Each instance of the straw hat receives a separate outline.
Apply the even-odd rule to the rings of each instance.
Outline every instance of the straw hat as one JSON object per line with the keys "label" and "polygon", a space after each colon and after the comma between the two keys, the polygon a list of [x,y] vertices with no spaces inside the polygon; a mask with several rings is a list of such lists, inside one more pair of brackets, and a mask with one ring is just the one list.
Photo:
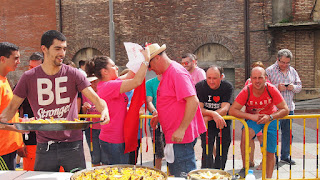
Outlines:
{"label": "straw hat", "polygon": [[92,77],[87,77],[88,81],[90,82],[94,81],[98,79],[96,76],[90,76]]}
{"label": "straw hat", "polygon": [[154,58],[154,57],[162,52],[166,49],[166,45],[164,44],[160,47],[157,43],[153,43],[155,44],[152,44],[148,46],[150,51],[150,59]]}

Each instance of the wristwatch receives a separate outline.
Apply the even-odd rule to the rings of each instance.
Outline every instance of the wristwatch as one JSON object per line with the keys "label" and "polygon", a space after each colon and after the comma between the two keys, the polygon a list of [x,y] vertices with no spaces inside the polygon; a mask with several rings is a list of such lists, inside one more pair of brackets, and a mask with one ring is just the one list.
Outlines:
{"label": "wristwatch", "polygon": [[147,61],[143,61],[142,63],[146,65],[148,67],[149,66],[149,62]]}
{"label": "wristwatch", "polygon": [[156,110],[155,108],[154,111],[153,109],[151,113],[153,114]]}
{"label": "wristwatch", "polygon": [[274,120],[272,115],[268,115],[270,116],[270,121],[273,121]]}

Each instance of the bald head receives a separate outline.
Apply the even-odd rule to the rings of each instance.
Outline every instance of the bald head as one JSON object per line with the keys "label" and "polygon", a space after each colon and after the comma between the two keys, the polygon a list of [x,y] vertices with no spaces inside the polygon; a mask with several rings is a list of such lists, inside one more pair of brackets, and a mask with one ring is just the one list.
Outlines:
{"label": "bald head", "polygon": [[266,73],[264,68],[260,67],[254,67],[251,72],[251,77],[252,75],[252,74],[256,73],[260,73],[265,76],[266,76]]}
{"label": "bald head", "polygon": [[261,67],[254,67],[251,72],[251,80],[253,87],[254,92],[256,90],[262,90],[262,92],[265,86],[266,80],[266,74],[265,69],[264,69]]}

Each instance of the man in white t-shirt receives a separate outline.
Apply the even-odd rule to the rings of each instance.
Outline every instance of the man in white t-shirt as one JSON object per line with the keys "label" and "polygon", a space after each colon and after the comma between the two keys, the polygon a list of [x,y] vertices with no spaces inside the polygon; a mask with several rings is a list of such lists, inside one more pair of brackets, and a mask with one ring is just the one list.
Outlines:
{"label": "man in white t-shirt", "polygon": [[186,53],[182,58],[181,63],[182,65],[191,75],[192,80],[194,85],[198,83],[200,81],[206,79],[206,75],[205,71],[197,66],[197,64],[196,55],[190,53]]}
{"label": "man in white t-shirt", "polygon": [[82,60],[79,61],[79,66],[78,70],[84,75],[87,77],[87,75],[85,71],[86,61]]}

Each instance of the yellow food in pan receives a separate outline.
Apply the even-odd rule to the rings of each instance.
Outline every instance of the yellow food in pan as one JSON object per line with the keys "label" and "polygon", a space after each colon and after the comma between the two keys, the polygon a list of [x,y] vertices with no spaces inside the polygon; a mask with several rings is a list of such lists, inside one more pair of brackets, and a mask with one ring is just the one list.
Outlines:
{"label": "yellow food in pan", "polygon": [[140,168],[137,167],[135,171],[130,167],[121,168],[113,167],[109,167],[107,168],[100,168],[84,172],[75,178],[75,180],[164,180],[165,178],[162,174],[152,169]]}
{"label": "yellow food in pan", "polygon": [[50,119],[45,119],[33,120],[21,122],[22,123],[29,123],[38,124],[42,124],[57,123],[73,123],[82,122],[81,120],[75,119],[75,121],[61,120],[55,120],[52,118]]}
{"label": "yellow food in pan", "polygon": [[211,179],[209,180],[213,179],[226,180],[230,179],[229,178],[225,176],[218,173],[214,173],[214,175],[212,172],[208,171],[206,172],[202,172],[197,174],[193,174],[189,175],[193,178],[200,179]]}

